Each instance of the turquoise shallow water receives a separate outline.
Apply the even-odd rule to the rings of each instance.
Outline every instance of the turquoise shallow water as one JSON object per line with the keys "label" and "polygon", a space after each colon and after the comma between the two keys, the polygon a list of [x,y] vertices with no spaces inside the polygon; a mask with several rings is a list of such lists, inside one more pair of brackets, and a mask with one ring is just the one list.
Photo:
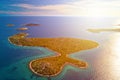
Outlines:
{"label": "turquoise shallow water", "polygon": [[[44,48],[40,47],[24,47],[16,46],[12,44],[9,43],[8,38],[10,36],[20,32],[15,29],[22,27],[20,25],[28,23],[39,23],[42,25],[39,27],[29,27],[29,28],[26,32],[30,34],[28,37],[72,37],[86,39],[92,40],[97,42],[100,44],[99,47],[92,49],[75,53],[70,55],[70,57],[88,62],[89,65],[87,69],[81,69],[68,65],[67,65],[59,75],[54,77],[51,77],[51,80],[120,80],[120,68],[119,70],[120,64],[119,65],[120,61],[119,49],[120,45],[119,42],[120,38],[120,33],[118,32],[108,32],[96,34],[88,32],[86,29],[90,28],[91,26],[99,28],[104,27],[110,27],[112,26],[112,22],[116,20],[117,19],[112,18],[108,18],[102,19],[103,18],[97,19],[92,19],[81,17],[32,17],[18,16],[20,17],[13,16],[9,17],[5,16],[7,17],[0,17],[0,45],[0,80],[48,80],[48,78],[39,76],[36,75],[31,72],[28,67],[29,62],[34,59],[39,58],[55,55],[54,53]],[[16,25],[13,27],[7,27],[6,25],[12,23]]]}
{"label": "turquoise shallow water", "polygon": [[[0,69],[1,70],[0,75],[1,73],[0,78],[2,80],[49,80],[45,77],[41,77],[36,75],[31,72],[28,66],[29,62],[34,59],[39,58],[50,56],[54,55],[56,54],[52,54],[54,53],[50,51],[43,48],[38,49],[43,52],[41,53],[45,53],[43,54],[42,54],[35,56],[31,57],[27,57],[18,61],[13,63],[13,64],[10,65]],[[67,65],[59,75],[55,77],[51,77],[52,80],[64,80],[65,77],[65,79],[66,80],[66,77],[67,79],[66,75],[72,72],[76,74],[79,74],[79,75],[76,79],[80,80],[78,79],[82,77],[79,76],[85,76],[87,79],[87,76],[89,76],[90,73],[88,72],[90,72],[89,69],[85,69],[84,71],[84,69],[80,69],[69,65]],[[71,57],[75,58],[75,55],[71,55]],[[73,77],[71,78],[75,79],[74,75],[72,75]],[[89,74],[86,76],[85,75],[85,74]],[[81,72],[83,74],[80,74]],[[69,76],[68,79],[70,79]],[[27,48],[26,46],[25,48]]]}
{"label": "turquoise shallow water", "polygon": [[45,78],[41,77],[39,77],[33,74],[30,70],[28,66],[29,62],[34,59],[47,56],[53,55],[53,53],[50,53],[52,52],[46,50],[46,49],[43,48],[39,49],[45,53],[37,56],[29,57],[27,57],[16,62],[6,67],[2,68],[0,74],[1,74],[0,77],[1,80],[34,80],[39,79],[37,80],[41,79],[46,80]]}

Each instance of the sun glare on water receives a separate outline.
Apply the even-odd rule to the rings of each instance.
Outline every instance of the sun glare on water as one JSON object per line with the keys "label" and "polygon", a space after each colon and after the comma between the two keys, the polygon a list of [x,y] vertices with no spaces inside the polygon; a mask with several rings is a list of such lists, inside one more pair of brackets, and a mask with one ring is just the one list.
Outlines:
{"label": "sun glare on water", "polygon": [[120,63],[120,34],[113,34],[112,38],[111,36],[112,40],[110,41],[111,45],[111,47],[109,44],[110,48],[110,53],[109,54],[111,55],[110,62],[111,65],[109,67],[111,68],[109,69],[114,77],[115,78],[119,79],[117,78],[119,77],[120,79],[119,73],[120,75],[120,67],[119,69]]}
{"label": "sun glare on water", "polygon": [[120,80],[120,67],[119,69],[120,65],[120,34],[118,33],[113,33],[115,34],[111,34],[111,36],[110,36],[108,41],[106,42],[105,42],[103,50],[101,50],[101,51],[100,54],[101,52],[99,59],[101,60],[95,64],[98,64],[97,70],[101,76],[98,78],[103,78],[101,79],[95,79],[98,80]]}

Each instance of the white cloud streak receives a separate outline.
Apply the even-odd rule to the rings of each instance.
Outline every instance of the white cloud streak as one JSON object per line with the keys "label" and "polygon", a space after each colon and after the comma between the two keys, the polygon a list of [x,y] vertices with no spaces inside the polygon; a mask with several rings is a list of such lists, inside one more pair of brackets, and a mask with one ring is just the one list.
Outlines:
{"label": "white cloud streak", "polygon": [[[66,15],[81,16],[120,16],[120,2],[119,0],[113,1],[104,1],[88,0],[82,0],[84,1],[70,2],[65,4],[51,5],[42,6],[38,6],[27,4],[15,4],[11,5],[11,6],[23,8],[31,11],[25,12],[10,12],[10,14],[18,13],[24,15],[37,15],[35,14],[40,15]],[[36,12],[32,11],[34,10],[38,10]],[[45,10],[45,12],[43,11],[40,10]]]}

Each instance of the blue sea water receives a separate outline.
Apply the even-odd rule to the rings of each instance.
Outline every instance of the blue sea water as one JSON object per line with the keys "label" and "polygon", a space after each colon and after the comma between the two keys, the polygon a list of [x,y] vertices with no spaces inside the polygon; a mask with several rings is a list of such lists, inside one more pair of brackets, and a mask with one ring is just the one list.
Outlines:
{"label": "blue sea water", "polygon": [[[120,56],[119,52],[120,42],[120,33],[118,32],[105,32],[96,34],[94,33],[88,32],[87,29],[92,28],[109,28],[114,27],[114,22],[115,22],[120,18],[96,18],[76,17],[55,17],[33,16],[1,16],[0,19],[0,80],[48,80],[48,78],[40,76],[38,76],[34,74],[29,70],[28,65],[30,61],[37,58],[41,58],[46,56],[55,55],[54,53],[44,48],[40,47],[22,47],[11,44],[8,40],[8,37],[17,33],[24,32],[29,33],[29,37],[72,37],[76,38],[92,40],[97,42],[99,43],[99,47],[92,49],[75,53],[70,55],[70,57],[82,60],[88,62],[89,65],[87,69],[81,69],[68,65],[66,66],[60,74],[54,77],[51,77],[51,80],[120,80],[120,75],[119,77],[120,71]],[[17,31],[17,27],[18,28],[22,27],[23,24],[27,24],[28,23],[33,23],[40,24],[40,27],[27,27],[30,28],[26,31]],[[12,27],[8,27],[7,24],[13,24],[16,25]]]}

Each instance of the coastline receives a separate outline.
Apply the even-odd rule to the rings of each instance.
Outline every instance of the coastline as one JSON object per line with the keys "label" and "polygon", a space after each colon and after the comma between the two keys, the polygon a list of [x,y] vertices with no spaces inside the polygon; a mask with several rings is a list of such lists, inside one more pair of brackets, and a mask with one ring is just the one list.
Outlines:
{"label": "coastline", "polygon": [[85,64],[86,62],[86,67],[80,67],[76,66],[73,64],[67,62],[62,66],[61,67],[59,72],[55,74],[49,76],[50,75],[46,75],[40,74],[34,71],[34,70],[31,65],[32,63],[33,62],[37,60],[33,60],[29,62],[29,67],[31,71],[35,74],[39,76],[50,77],[51,76],[51,77],[59,75],[62,71],[63,68],[67,65],[69,65],[75,67],[84,69],[88,67],[88,65],[86,61]]}
{"label": "coastline", "polygon": [[[35,69],[32,68],[32,64],[35,60],[36,61],[40,59],[49,58],[53,58],[59,56],[61,56],[61,54],[54,56],[48,56],[43,58],[39,58],[31,61],[29,63],[29,67],[32,72],[39,76],[49,77],[52,76],[51,77],[59,75],[62,71],[63,68],[68,65],[79,68],[84,69],[86,69],[88,67],[88,63],[86,62],[84,62],[85,64],[87,66],[81,67],[83,66],[78,67],[78,66],[69,62],[65,62],[65,64],[60,67],[60,71],[57,73],[52,75],[46,75],[40,74],[33,70]],[[83,61],[78,60],[79,62],[83,62]],[[68,55],[65,56],[68,57]],[[69,56],[69,58],[70,58],[70,57]]]}

